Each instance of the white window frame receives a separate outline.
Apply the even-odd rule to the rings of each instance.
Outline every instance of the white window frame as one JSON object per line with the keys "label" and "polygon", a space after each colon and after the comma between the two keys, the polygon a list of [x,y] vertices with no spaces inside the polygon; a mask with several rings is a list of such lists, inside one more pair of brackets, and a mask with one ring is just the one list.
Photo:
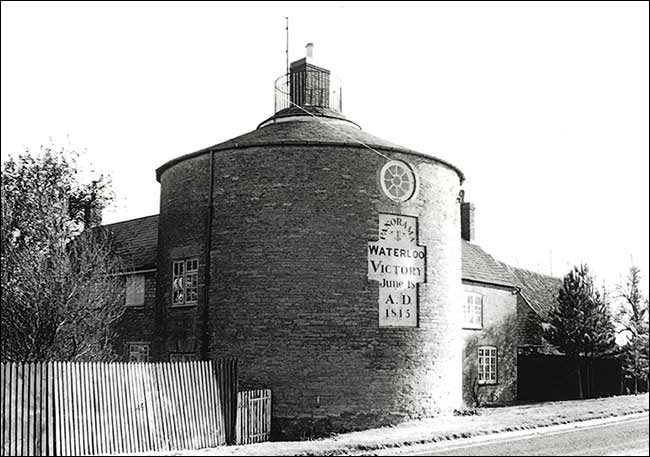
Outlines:
{"label": "white window frame", "polygon": [[145,294],[146,280],[144,275],[138,274],[127,275],[125,279],[125,306],[131,308],[143,308],[145,303]]}
{"label": "white window frame", "polygon": [[193,353],[185,352],[171,352],[169,355],[169,361],[172,362],[181,362],[196,361],[196,354],[192,352]]}
{"label": "white window frame", "polygon": [[[134,342],[127,342],[128,354],[128,362],[148,362],[150,357],[150,349],[151,343],[144,341],[138,341]],[[144,360],[141,360],[141,356],[144,352]]]}
{"label": "white window frame", "polygon": [[496,346],[480,346],[478,349],[478,385],[496,385],[498,382],[498,351]]}
{"label": "white window frame", "polygon": [[[173,260],[171,270],[172,277],[171,292],[171,307],[193,306],[197,304],[198,300],[198,282],[199,262],[198,258],[189,258],[185,259]],[[177,299],[176,291],[180,289],[180,299]],[[175,271],[183,270],[178,274]],[[190,296],[188,300],[188,293]]]}
{"label": "white window frame", "polygon": [[[483,329],[483,295],[478,293],[470,292],[465,292],[465,301],[463,305],[463,328],[470,329]],[[478,323],[468,319],[469,316],[478,316]]]}

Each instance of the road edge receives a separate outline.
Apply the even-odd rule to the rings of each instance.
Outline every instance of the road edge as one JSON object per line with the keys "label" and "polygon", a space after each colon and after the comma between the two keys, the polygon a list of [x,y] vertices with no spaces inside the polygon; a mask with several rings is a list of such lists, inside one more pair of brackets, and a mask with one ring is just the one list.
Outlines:
{"label": "road edge", "polygon": [[543,424],[531,426],[523,426],[514,430],[490,432],[463,437],[444,437],[426,442],[383,447],[371,450],[360,450],[346,455],[367,456],[398,455],[413,452],[424,451],[435,446],[436,452],[472,444],[481,444],[513,438],[523,438],[544,433],[556,433],[572,429],[586,428],[648,417],[650,411],[646,410],[642,412],[637,411],[615,416],[608,416],[597,418],[582,419],[580,418],[560,424]]}

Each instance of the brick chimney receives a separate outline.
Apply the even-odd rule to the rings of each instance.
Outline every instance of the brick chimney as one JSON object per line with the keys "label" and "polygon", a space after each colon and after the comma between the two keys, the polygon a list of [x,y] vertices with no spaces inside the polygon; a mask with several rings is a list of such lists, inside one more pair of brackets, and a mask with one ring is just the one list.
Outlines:
{"label": "brick chimney", "polygon": [[312,106],[328,108],[330,103],[329,97],[330,87],[330,71],[312,64],[314,44],[309,42],[306,46],[306,57],[302,59],[295,61],[290,65],[290,101],[300,106]]}
{"label": "brick chimney", "polygon": [[461,214],[461,238],[469,242],[473,242],[475,239],[475,204],[468,202],[462,202],[460,206]]}
{"label": "brick chimney", "polygon": [[94,204],[91,203],[84,206],[84,224],[85,228],[90,228],[100,226],[102,222],[102,215],[103,211],[102,208]]}

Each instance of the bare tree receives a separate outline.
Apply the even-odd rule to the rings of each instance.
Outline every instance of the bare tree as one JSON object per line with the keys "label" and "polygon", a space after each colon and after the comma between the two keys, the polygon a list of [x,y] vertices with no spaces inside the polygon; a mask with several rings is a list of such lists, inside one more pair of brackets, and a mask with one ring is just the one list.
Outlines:
{"label": "bare tree", "polygon": [[2,330],[1,357],[2,361],[67,360],[109,360],[113,358],[114,324],[123,312],[123,287],[119,261],[111,254],[110,241],[100,229],[90,227],[89,215],[109,201],[108,186],[103,178],[93,180],[88,186],[79,182],[76,163],[67,152],[42,149],[38,155],[24,154],[3,164],[2,169],[1,281],[2,289],[0,321]]}
{"label": "bare tree", "polygon": [[616,321],[622,326],[618,333],[623,333],[627,338],[627,342],[623,347],[624,370],[634,379],[634,394],[638,393],[638,380],[645,381],[647,391],[648,375],[648,360],[649,340],[648,311],[649,305],[648,298],[642,294],[640,289],[641,273],[639,268],[633,265],[630,269],[625,282],[617,287],[617,295],[621,302]]}

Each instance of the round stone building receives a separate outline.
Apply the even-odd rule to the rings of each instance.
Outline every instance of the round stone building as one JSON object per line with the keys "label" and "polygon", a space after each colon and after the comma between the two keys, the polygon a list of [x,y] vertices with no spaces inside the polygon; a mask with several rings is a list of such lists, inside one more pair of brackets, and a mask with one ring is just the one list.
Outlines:
{"label": "round stone building", "polygon": [[329,432],[380,423],[398,416],[427,415],[461,406],[461,253],[459,195],[463,175],[456,167],[440,159],[404,148],[363,131],[358,124],[346,119],[341,112],[341,87],[329,71],[314,65],[306,58],[292,63],[289,74],[276,81],[276,114],[247,134],[165,163],[156,171],[161,187],[158,246],[157,302],[161,304],[158,319],[158,357],[165,361],[170,353],[195,352],[209,358],[238,357],[240,385],[273,389],[273,416],[278,431],[304,427],[303,421],[318,422]]}

